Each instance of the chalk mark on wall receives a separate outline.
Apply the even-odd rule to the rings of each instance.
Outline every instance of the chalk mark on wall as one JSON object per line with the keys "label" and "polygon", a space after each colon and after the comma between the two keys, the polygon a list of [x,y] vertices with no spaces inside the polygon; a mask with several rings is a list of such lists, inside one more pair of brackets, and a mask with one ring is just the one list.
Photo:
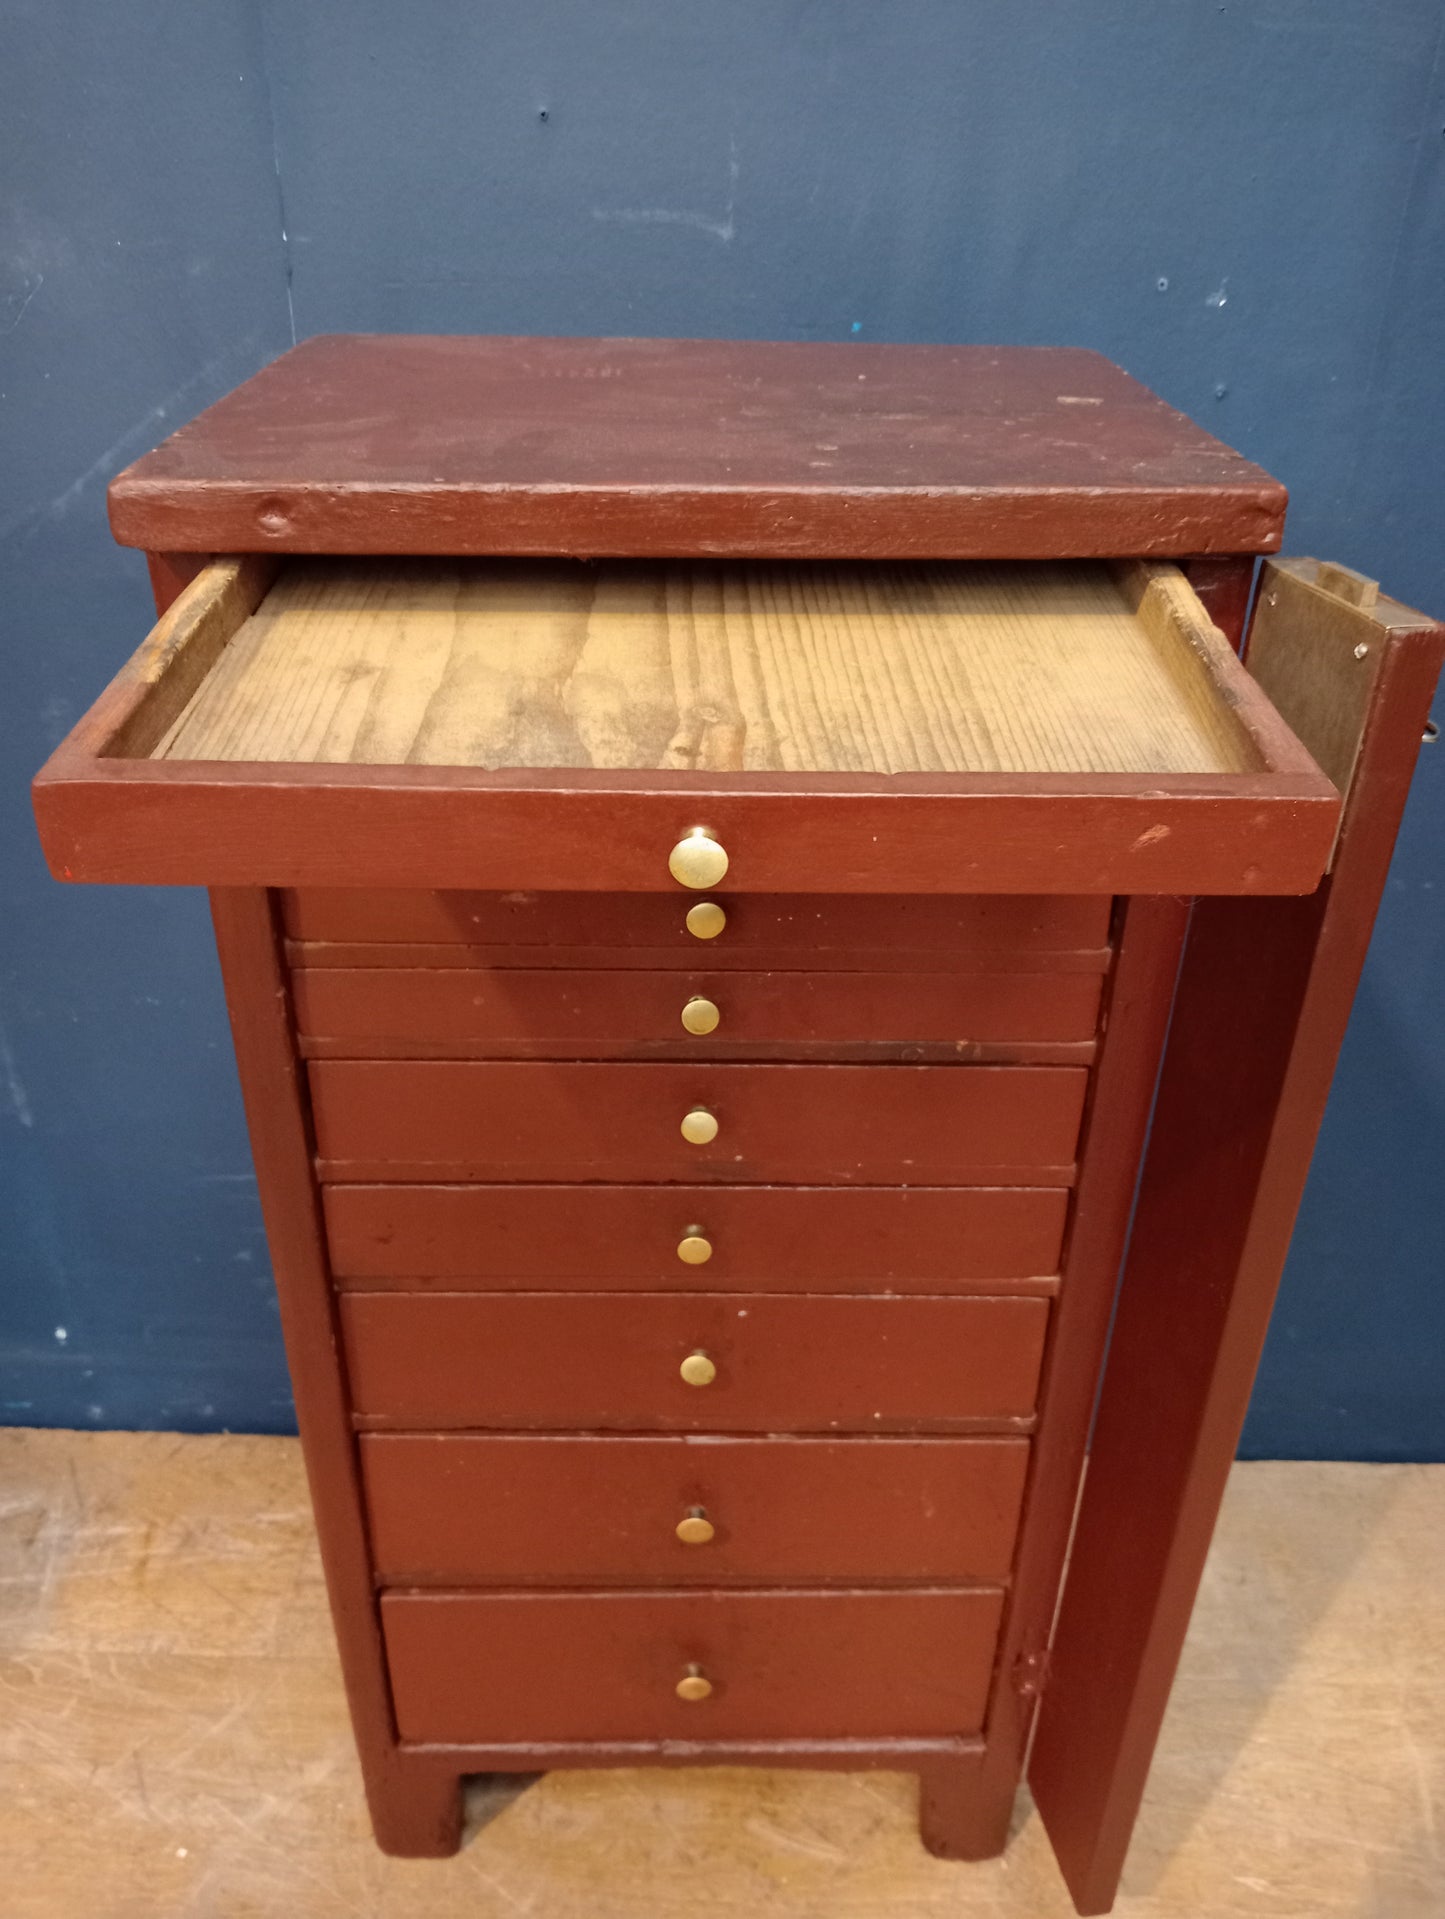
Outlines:
{"label": "chalk mark on wall", "polygon": [[23,1128],[33,1128],[34,1116],[25,1087],[20,1077],[15,1058],[4,1023],[0,1020],[0,1074],[13,1115]]}
{"label": "chalk mark on wall", "polygon": [[736,233],[735,207],[740,165],[736,139],[729,141],[728,192],[724,213],[720,219],[700,210],[659,207],[592,208],[593,218],[602,222],[631,226],[670,225],[689,227],[709,235],[726,245],[731,243]]}

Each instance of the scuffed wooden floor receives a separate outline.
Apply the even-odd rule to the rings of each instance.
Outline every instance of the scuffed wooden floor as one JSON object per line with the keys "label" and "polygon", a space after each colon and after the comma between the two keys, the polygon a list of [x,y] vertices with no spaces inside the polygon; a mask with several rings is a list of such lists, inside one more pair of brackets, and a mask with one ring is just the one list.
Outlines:
{"label": "scuffed wooden floor", "polygon": [[[905,1777],[704,1772],[551,1775],[509,1802],[483,1801],[467,1849],[445,1863],[384,1860],[368,1840],[296,1446],[285,1439],[8,1432],[0,1433],[0,1905],[7,1919],[706,1919],[1064,1919],[1071,1909],[1027,1805],[1007,1859],[972,1868],[933,1861],[916,1843],[913,1782]],[[1442,1919],[1445,1864],[1438,1830],[1445,1752],[1445,1468],[1273,1464],[1238,1467],[1118,1909],[1128,1919]]]}

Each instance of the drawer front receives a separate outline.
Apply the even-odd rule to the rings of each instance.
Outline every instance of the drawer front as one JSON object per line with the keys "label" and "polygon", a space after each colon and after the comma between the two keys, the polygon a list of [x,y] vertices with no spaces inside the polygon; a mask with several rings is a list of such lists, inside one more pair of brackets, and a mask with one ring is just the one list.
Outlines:
{"label": "drawer front", "polygon": [[[327,1056],[482,1056],[507,1051],[570,1056],[577,1048],[634,1055],[664,1048],[694,1057],[727,1057],[755,1047],[782,1057],[791,1049],[849,1047],[929,1048],[943,1057],[975,1055],[984,1046],[1005,1054],[1010,1044],[1087,1043],[1096,1031],[1101,975],[1010,972],[714,972],[691,969],[372,968],[300,966],[291,977],[299,1033]],[[707,1032],[691,1032],[685,1019],[700,1025],[698,1001],[712,1024]]]}
{"label": "drawer front", "polygon": [[[1063,1188],[754,1188],[750,1187],[336,1184],[322,1188],[332,1266],[340,1283],[492,1288],[577,1287],[640,1290],[668,1286],[772,1292],[785,1289],[950,1291],[975,1282],[1031,1281],[1058,1273],[1069,1193]],[[679,1254],[685,1238],[693,1260]]]}
{"label": "drawer front", "polygon": [[721,932],[704,940],[688,930],[685,917],[697,900],[681,893],[388,891],[345,888],[289,891],[282,896],[285,929],[294,941],[452,949],[434,962],[465,966],[494,949],[537,949],[512,965],[583,964],[587,948],[605,950],[612,964],[749,965],[758,953],[795,956],[796,964],[860,966],[859,954],[882,955],[882,965],[913,964],[905,956],[932,950],[948,967],[1032,963],[1036,971],[1063,963],[1099,970],[1105,960],[1113,901],[1110,896],[1025,895],[855,896],[718,895],[727,919]]}
{"label": "drawer front", "polygon": [[[380,1603],[399,1731],[405,1741],[462,1744],[582,1740],[676,1740],[888,1737],[970,1735],[982,1725],[1002,1605],[1001,1591],[987,1589],[890,1592],[571,1594],[386,1593]],[[676,1687],[694,1667],[712,1688],[703,1700],[682,1700]]]}
{"label": "drawer front", "polygon": [[[353,1406],[358,1417],[402,1426],[715,1431],[941,1431],[1029,1415],[1033,1410],[1048,1312],[1047,1301],[1024,1298],[867,1298],[646,1294],[412,1294],[372,1292],[343,1295],[341,1313]],[[681,1368],[701,1353],[715,1372],[710,1381],[690,1384]]]}
{"label": "drawer front", "polygon": [[[650,1062],[570,1064],[341,1060],[310,1063],[318,1148],[326,1177],[433,1177],[441,1168],[458,1177],[493,1179],[878,1183],[896,1180],[941,1185],[1066,1183],[1071,1177],[1087,1075],[1083,1068],[727,1065]],[[689,1144],[680,1131],[685,1116],[700,1106],[717,1118],[717,1133],[709,1144]]]}
{"label": "drawer front", "polygon": [[692,1585],[983,1581],[1008,1575],[1030,1448],[1023,1438],[822,1440],[818,1439],[542,1438],[415,1434],[367,1434],[360,1447],[375,1568],[383,1580],[407,1585],[632,1584]]}

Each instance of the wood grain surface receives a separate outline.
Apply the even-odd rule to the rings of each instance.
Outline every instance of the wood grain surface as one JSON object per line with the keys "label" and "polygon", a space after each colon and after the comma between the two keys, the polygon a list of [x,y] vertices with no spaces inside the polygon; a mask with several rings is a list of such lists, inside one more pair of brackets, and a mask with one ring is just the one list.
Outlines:
{"label": "wood grain surface", "polygon": [[[377,1184],[329,1184],[322,1193],[333,1272],[342,1285],[524,1290],[558,1287],[656,1291],[660,1284],[693,1290],[950,1292],[1055,1288],[1068,1196],[1064,1188],[790,1187]],[[677,1245],[689,1228],[700,1228],[713,1249],[705,1265],[687,1266],[678,1258]]]}
{"label": "wood grain surface", "polygon": [[[510,1780],[493,1773],[471,1787],[465,1849],[446,1864],[384,1858],[370,1836],[297,1442],[279,1437],[12,1430],[0,1432],[6,1605],[0,1609],[0,1838],[6,1919],[155,1919],[214,1913],[228,1919],[497,1919],[526,1912],[568,1919],[754,1919],[764,1898],[769,1918],[1070,1919],[1072,1909],[1039,1820],[1022,1797],[1006,1857],[965,1867],[931,1856],[918,1842],[916,1778],[869,1755],[870,1771],[723,1765],[653,1768],[622,1752],[603,1770],[548,1756]],[[1439,1657],[1439,1593],[1445,1585],[1445,1466],[1258,1463],[1236,1465],[1124,1884],[1128,1919],[1439,1918],[1438,1802],[1428,1781],[1445,1761],[1445,1665]]]}
{"label": "wood grain surface", "polygon": [[[968,1735],[982,1724],[1002,1595],[988,1590],[913,1590],[504,1594],[392,1592],[382,1594],[381,1614],[402,1741],[457,1742],[516,1739],[884,1738],[901,1735]],[[697,1704],[678,1699],[675,1685],[695,1663],[712,1679],[713,1696]]]}
{"label": "wood grain surface", "polygon": [[[946,1431],[1026,1421],[1033,1409],[1050,1306],[1036,1298],[811,1297],[692,1293],[623,1294],[524,1294],[364,1292],[342,1295],[340,1316],[353,1408],[360,1419],[395,1426],[718,1432]],[[717,1375],[708,1385],[692,1386],[680,1376],[682,1361],[701,1350],[713,1361]]]}
{"label": "wood grain surface", "polygon": [[[1325,867],[1338,818],[1339,794],[1284,727],[1180,579],[1132,561],[1119,575],[1118,589],[1142,652],[1173,688],[1165,732],[1221,728],[1234,740],[1233,770],[1096,770],[1114,759],[1108,714],[1090,708],[1088,736],[1073,739],[1074,768],[919,770],[956,752],[982,721],[957,690],[892,670],[871,619],[863,629],[875,671],[876,710],[860,708],[852,689],[861,674],[828,667],[828,728],[848,769],[750,764],[731,717],[717,735],[726,765],[655,761],[669,743],[648,732],[657,715],[638,676],[588,674],[573,712],[542,673],[501,689],[494,673],[436,710],[481,718],[446,762],[137,758],[111,749],[167,706],[168,675],[155,680],[156,640],[146,642],[51,756],[33,784],[45,856],[60,879],[183,884],[655,893],[668,885],[668,849],[701,824],[729,851],[728,887],[744,893],[808,894],[1309,892]],[[1023,738],[1042,760],[1059,711],[1035,675],[1022,686],[995,715],[1000,743]],[[370,669],[339,686],[341,739],[363,731]],[[166,617],[225,594],[226,565],[199,573]],[[1120,729],[1147,760],[1183,757],[1141,748],[1159,729],[1147,700]],[[414,750],[432,697],[412,684],[410,717],[385,752]],[[810,757],[817,723],[791,681],[781,697]],[[569,764],[481,764],[463,757],[474,750],[512,761],[517,753]],[[706,703],[694,714],[713,729],[720,710]]]}
{"label": "wood grain surface", "polygon": [[1097,566],[654,566],[295,560],[234,638],[154,756],[179,760],[449,766],[799,772],[1242,772],[1262,763],[1187,643],[1188,619],[1209,626],[1182,575],[1163,567],[1148,576],[1151,594],[1167,589],[1182,614],[1173,627],[1138,615],[1108,568]]}
{"label": "wood grain surface", "polygon": [[[309,1063],[316,1145],[325,1179],[595,1180],[766,1183],[878,1183],[894,1179],[940,1185],[1069,1183],[1088,1073],[1083,1067],[776,1065],[406,1060],[328,1060]],[[680,1132],[684,1116],[699,1105],[713,1113],[719,1128],[711,1144],[690,1144]]]}
{"label": "wood grain surface", "polygon": [[247,556],[209,564],[180,589],[123,673],[134,702],[124,722],[104,742],[105,753],[118,758],[143,758],[154,753],[225,655],[229,644],[263,600],[277,573],[276,562],[262,556]]}
{"label": "wood grain surface", "polygon": [[[1000,1581],[1009,1571],[1029,1449],[1022,1438],[820,1440],[449,1435],[364,1434],[359,1446],[378,1576],[393,1585],[464,1586],[698,1585]],[[676,1526],[699,1509],[715,1529],[705,1544],[680,1541]]]}
{"label": "wood grain surface", "polygon": [[1086,555],[1252,553],[1278,548],[1285,490],[1097,354],[1062,348],[329,335],[303,342],[122,473],[110,487],[111,528],[122,543],[160,550],[428,553],[1027,557]]}

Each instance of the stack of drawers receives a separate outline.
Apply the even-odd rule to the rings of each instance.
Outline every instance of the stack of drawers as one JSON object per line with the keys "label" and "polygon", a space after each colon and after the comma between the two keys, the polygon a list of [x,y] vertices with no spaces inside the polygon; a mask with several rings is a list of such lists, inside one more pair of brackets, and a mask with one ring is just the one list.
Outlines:
{"label": "stack of drawers", "polygon": [[829,1740],[976,1734],[984,1724],[1026,1485],[1039,1386],[1110,949],[1109,899],[387,893],[295,891],[282,899],[298,1046],[308,1063],[318,1163],[398,1731],[417,1743]]}

